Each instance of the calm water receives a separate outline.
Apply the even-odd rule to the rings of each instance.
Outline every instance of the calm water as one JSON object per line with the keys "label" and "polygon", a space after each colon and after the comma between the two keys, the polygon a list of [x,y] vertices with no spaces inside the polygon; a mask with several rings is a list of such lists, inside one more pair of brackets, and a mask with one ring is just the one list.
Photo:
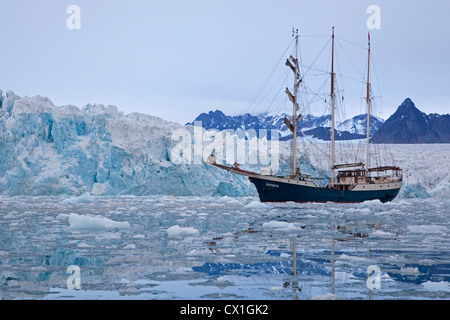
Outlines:
{"label": "calm water", "polygon": [[[450,200],[436,199],[398,199],[391,203],[369,202],[361,204],[280,204],[262,205],[254,198],[156,196],[152,197],[26,197],[0,198],[0,298],[5,299],[265,299],[450,299],[450,238],[449,234]],[[67,273],[69,266],[78,268],[79,273]],[[81,289],[76,291],[77,279]]]}

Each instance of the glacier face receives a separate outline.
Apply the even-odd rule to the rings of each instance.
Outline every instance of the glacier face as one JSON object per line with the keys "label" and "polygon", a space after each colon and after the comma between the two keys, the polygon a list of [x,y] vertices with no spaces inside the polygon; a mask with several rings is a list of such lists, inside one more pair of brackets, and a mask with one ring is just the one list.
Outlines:
{"label": "glacier face", "polygon": [[[75,106],[55,106],[47,97],[19,97],[10,90],[4,94],[0,89],[0,195],[10,196],[25,195],[33,196],[50,195],[80,195],[87,192],[96,195],[151,195],[162,194],[180,196],[198,195],[255,196],[256,190],[245,177],[230,174],[207,164],[177,164],[172,158],[171,152],[178,143],[172,139],[172,133],[179,129],[187,128],[192,132],[192,126],[185,126],[148,115],[135,113],[125,115],[114,106],[94,105],[89,104],[81,109]],[[450,191],[450,144],[433,145],[394,145],[390,147],[397,164],[404,168],[405,178],[400,197],[447,197]],[[308,155],[320,160],[308,160],[303,156],[298,157],[302,172],[316,176],[329,166],[323,151],[312,149]],[[289,167],[290,142],[280,141],[281,170]],[[259,171],[262,167],[244,165],[245,169]],[[305,151],[299,146],[300,154]],[[316,141],[326,146],[326,142]]]}
{"label": "glacier face", "polygon": [[252,195],[254,191],[249,186],[249,182],[244,178],[236,177],[230,182],[226,172],[205,164],[198,165],[190,164],[175,165],[171,160],[170,151],[176,143],[171,138],[171,132],[184,126],[147,115],[135,113],[125,115],[114,106],[88,105],[81,109],[74,106],[55,106],[48,98],[39,96],[22,98],[9,91],[4,96],[0,90],[0,193],[7,196],[26,195],[34,196],[49,195],[78,195],[89,192],[95,195],[148,195],[161,194],[184,195]]}

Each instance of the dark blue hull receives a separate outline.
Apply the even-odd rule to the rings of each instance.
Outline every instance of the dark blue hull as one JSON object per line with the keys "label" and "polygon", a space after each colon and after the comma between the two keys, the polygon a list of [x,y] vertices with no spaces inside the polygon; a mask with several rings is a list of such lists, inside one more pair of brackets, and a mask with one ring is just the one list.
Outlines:
{"label": "dark blue hull", "polygon": [[391,201],[396,198],[401,188],[395,188],[379,190],[363,190],[359,191],[351,190],[338,190],[327,188],[322,188],[282,182],[262,178],[250,177],[249,180],[256,186],[261,202],[326,202],[349,203],[358,203],[370,200],[379,200],[384,203]]}

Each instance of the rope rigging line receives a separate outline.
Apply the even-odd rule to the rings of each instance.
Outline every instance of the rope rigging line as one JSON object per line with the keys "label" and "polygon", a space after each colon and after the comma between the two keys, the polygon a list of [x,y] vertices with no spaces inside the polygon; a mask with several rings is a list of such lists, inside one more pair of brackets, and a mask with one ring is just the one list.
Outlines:
{"label": "rope rigging line", "polygon": [[257,90],[253,96],[249,104],[245,108],[243,114],[248,113],[253,104],[255,103],[261,93],[267,85],[269,81],[270,80],[277,69],[281,62],[285,57],[286,53],[292,45],[295,39],[293,39],[289,44],[277,62],[274,66],[269,74],[266,78],[263,83]]}
{"label": "rope rigging line", "polygon": [[[331,52],[328,57],[324,52],[330,47],[332,38],[328,35],[300,35],[299,38],[314,37],[324,37],[328,38],[311,63],[304,61],[301,48],[299,46],[298,59],[301,83],[299,89],[297,99],[302,115],[311,114],[312,109],[320,115],[329,115],[331,103],[330,93],[326,86],[330,84],[330,74]],[[347,44],[367,52],[367,48],[340,37],[336,37],[335,58],[336,68],[335,72],[336,115],[337,124],[346,121],[345,106],[349,104],[351,100],[344,100],[344,93],[350,94],[344,88],[343,83],[347,80],[366,85],[367,64],[363,74],[349,53]],[[286,55],[293,45],[295,38],[294,36],[268,75],[256,91],[251,100],[245,108],[244,113],[254,111],[263,104],[268,105],[263,109],[266,114],[275,108],[278,115],[284,107],[285,114],[290,114],[287,112],[288,97],[281,98],[281,93],[285,86],[291,89],[292,85],[287,85],[289,81],[290,70],[282,74],[277,71]],[[344,141],[338,140],[338,152],[343,159],[342,154],[347,154],[345,161],[364,162],[364,138],[356,140]],[[306,136],[302,138],[310,148],[316,148],[314,154],[320,158],[329,153],[329,147],[323,150],[314,143],[317,139],[308,139]],[[380,164],[380,146],[375,145],[371,151],[374,163]],[[370,55],[371,71],[375,76],[376,85],[380,88],[378,77],[374,68],[373,55]],[[354,131],[355,127],[344,128],[336,126],[335,130],[348,131],[353,134],[361,131]],[[371,114],[374,114],[376,103],[371,106]],[[360,114],[366,112],[361,112],[363,100],[360,99]],[[328,66],[325,70],[319,67],[318,64]],[[371,85],[370,90],[372,102],[374,98]],[[267,100],[270,94],[274,95],[273,99]],[[328,141],[320,146],[322,147],[331,143]],[[361,98],[365,89],[362,85]],[[302,49],[305,43],[300,41]],[[307,148],[303,148],[306,154],[308,153]],[[343,66],[347,74],[343,73]],[[275,78],[276,73],[281,75]],[[386,154],[392,156],[391,152]],[[319,77],[324,77],[324,81]],[[353,92],[353,84],[351,88]]]}
{"label": "rope rigging line", "polygon": [[[284,80],[281,85],[278,91],[277,92],[277,93],[269,105],[266,110],[265,113],[267,113],[272,106],[275,101],[279,95],[282,90],[282,89],[285,85],[287,81],[288,75],[289,77],[289,73],[287,71],[287,73]],[[287,97],[284,98],[287,99]]]}

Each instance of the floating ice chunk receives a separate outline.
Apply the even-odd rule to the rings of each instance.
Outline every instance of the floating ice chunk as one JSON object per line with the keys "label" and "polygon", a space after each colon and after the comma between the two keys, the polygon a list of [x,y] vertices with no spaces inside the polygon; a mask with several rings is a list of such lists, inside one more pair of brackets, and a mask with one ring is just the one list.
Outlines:
{"label": "floating ice chunk", "polygon": [[129,244],[127,245],[122,249],[134,249],[137,247],[133,244]]}
{"label": "floating ice chunk", "polygon": [[62,214],[58,214],[56,217],[56,220],[67,220],[69,217],[69,215],[64,213],[60,213]]}
{"label": "floating ice chunk", "polygon": [[31,267],[31,271],[34,272],[47,272],[48,270],[43,266],[38,266],[36,267]]}
{"label": "floating ice chunk", "polygon": [[403,275],[416,275],[420,274],[420,273],[417,267],[403,267],[405,268],[401,268],[400,273]]}
{"label": "floating ice chunk", "polygon": [[273,291],[283,291],[285,288],[282,286],[271,286],[273,287],[269,287],[268,290]]}
{"label": "floating ice chunk", "polygon": [[448,230],[446,226],[432,225],[412,225],[414,226],[409,226],[407,227],[408,231],[412,232],[413,233],[419,233],[423,234],[432,233],[432,234],[439,233],[439,234],[443,233],[447,233]]}
{"label": "floating ice chunk", "polygon": [[394,200],[393,202],[389,203],[390,206],[409,206],[411,205],[411,201],[405,200],[406,199],[396,200],[398,199]]}
{"label": "floating ice chunk", "polygon": [[359,279],[352,274],[347,272],[340,271],[336,271],[335,274],[335,283],[343,284],[347,284],[352,281],[354,282],[356,281],[360,281],[360,279]]}
{"label": "floating ice chunk", "polygon": [[167,229],[167,232],[168,236],[172,237],[176,237],[195,236],[200,234],[200,233],[197,229],[190,227],[179,227],[178,224]]}
{"label": "floating ice chunk", "polygon": [[401,267],[405,267],[404,266],[407,262],[405,256],[396,254],[394,255],[392,255],[387,258],[387,261],[391,263],[395,264]]}
{"label": "floating ice chunk", "polygon": [[5,218],[3,219],[15,219],[16,217],[14,214],[10,213],[9,213],[3,217]]}
{"label": "floating ice chunk", "polygon": [[197,254],[197,250],[194,249],[192,250],[186,254],[189,256],[192,256]]}
{"label": "floating ice chunk", "polygon": [[280,221],[271,221],[269,222],[263,223],[263,228],[267,228],[282,229],[290,230],[295,229],[295,227],[293,223],[291,223]]}
{"label": "floating ice chunk", "polygon": [[315,296],[311,297],[311,300],[337,300],[342,299],[342,298],[336,295],[331,293],[328,293],[324,295],[313,295]]}
{"label": "floating ice chunk", "polygon": [[223,196],[217,199],[218,202],[232,202],[234,203],[239,202],[234,198],[226,195],[224,196]]}
{"label": "floating ice chunk", "polygon": [[341,254],[337,259],[337,260],[341,260],[354,262],[359,263],[369,263],[373,261],[372,259],[364,257],[354,256],[350,256],[345,254]]}
{"label": "floating ice chunk", "polygon": [[395,235],[395,234],[388,232],[380,230],[376,230],[369,235],[372,237],[394,237]]}
{"label": "floating ice chunk", "polygon": [[431,281],[427,281],[421,284],[423,286],[425,290],[434,291],[440,291],[449,292],[450,290],[450,282],[442,281],[437,282]]}
{"label": "floating ice chunk", "polygon": [[73,213],[69,214],[69,220],[70,228],[74,230],[111,230],[116,229],[123,230],[131,228],[129,222],[119,222],[108,219],[103,217],[99,217],[80,215]]}
{"label": "floating ice chunk", "polygon": [[244,208],[257,208],[272,209],[272,207],[263,203],[262,203],[258,201],[254,201],[244,206]]}
{"label": "floating ice chunk", "polygon": [[219,282],[228,282],[227,278],[224,276],[219,276],[216,281]]}
{"label": "floating ice chunk", "polygon": [[383,205],[383,204],[380,200],[376,199],[374,200],[368,200],[364,202],[363,203],[363,204],[370,205]]}
{"label": "floating ice chunk", "polygon": [[418,261],[419,264],[425,266],[430,266],[435,264],[435,262],[431,259],[422,259]]}
{"label": "floating ice chunk", "polygon": [[81,244],[80,242],[77,246],[80,248],[92,248],[95,246],[87,244],[83,242]]}
{"label": "floating ice chunk", "polygon": [[77,197],[72,197],[67,199],[62,202],[66,203],[88,203],[92,202],[92,197],[90,193],[87,192]]}

